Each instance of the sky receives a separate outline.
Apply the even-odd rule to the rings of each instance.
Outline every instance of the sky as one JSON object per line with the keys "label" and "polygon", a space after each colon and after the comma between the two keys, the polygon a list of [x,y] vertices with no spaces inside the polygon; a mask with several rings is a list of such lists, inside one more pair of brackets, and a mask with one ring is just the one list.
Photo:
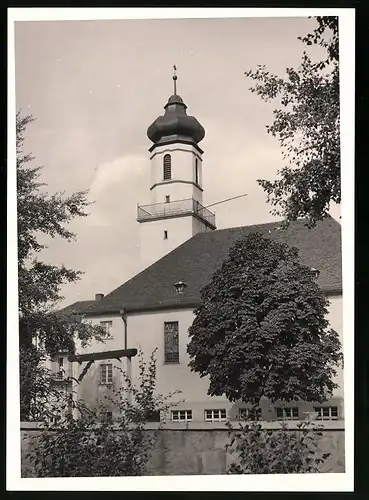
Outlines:
{"label": "sky", "polygon": [[[139,225],[136,219],[137,204],[149,203],[150,162],[148,148],[152,145],[146,134],[148,126],[164,111],[163,107],[173,92],[172,72],[173,64],[177,66],[177,90],[188,107],[188,114],[195,116],[206,129],[206,137],[199,145],[204,150],[203,161],[204,206],[247,192],[246,196],[214,207],[218,229],[273,221],[264,191],[257,183],[257,178],[276,179],[278,170],[284,166],[278,141],[267,133],[266,126],[272,122],[274,105],[264,102],[249,90],[252,83],[243,73],[264,63],[270,72],[283,76],[286,68],[298,66],[304,46],[297,38],[315,29],[315,21],[305,18],[230,18],[226,19],[200,19],[15,22],[16,107],[24,114],[32,114],[37,120],[28,128],[25,149],[34,155],[34,165],[43,165],[42,181],[47,183],[47,192],[64,191],[68,194],[81,190],[89,190],[89,217],[76,220],[70,226],[77,234],[77,241],[69,243],[60,239],[47,240],[48,247],[41,256],[44,261],[84,271],[81,280],[63,287],[64,305],[94,298],[95,293],[109,293],[142,269],[139,258]],[[339,208],[335,207],[331,214],[339,218]]]}

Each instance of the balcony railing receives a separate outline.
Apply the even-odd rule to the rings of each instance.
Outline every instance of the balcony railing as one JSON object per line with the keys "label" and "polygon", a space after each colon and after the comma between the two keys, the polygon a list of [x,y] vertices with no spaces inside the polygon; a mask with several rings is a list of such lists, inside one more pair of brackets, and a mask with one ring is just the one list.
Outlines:
{"label": "balcony railing", "polygon": [[198,217],[211,227],[215,229],[215,214],[206,208],[197,201],[193,199],[188,199],[184,200],[176,201],[165,203],[160,203],[148,205],[138,206],[137,221],[142,222],[154,219],[160,219],[192,214]]}

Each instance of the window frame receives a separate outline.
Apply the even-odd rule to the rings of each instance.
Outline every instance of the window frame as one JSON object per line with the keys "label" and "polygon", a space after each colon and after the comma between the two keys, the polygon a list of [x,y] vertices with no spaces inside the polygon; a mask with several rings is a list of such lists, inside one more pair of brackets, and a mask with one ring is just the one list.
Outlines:
{"label": "window frame", "polygon": [[[177,410],[171,410],[171,422],[175,423],[186,422],[192,422],[193,420],[193,416],[192,409],[187,409],[183,410],[179,409]],[[178,414],[178,418],[176,419],[174,418],[174,414]],[[184,418],[180,418],[182,413],[183,415],[184,413]]]}
{"label": "window frame", "polygon": [[[179,364],[180,362],[180,355],[179,334],[179,321],[168,321],[164,322],[164,364],[172,365],[173,364]],[[168,343],[167,336],[170,332],[166,330],[167,325],[177,325],[177,350],[176,352],[172,351],[168,351],[167,348]],[[172,359],[170,359],[170,355],[173,355],[176,354],[178,358]],[[168,356],[169,354],[169,358],[168,360]]]}
{"label": "window frame", "polygon": [[[314,412],[318,413],[317,420],[338,420],[339,414],[339,410],[338,406],[328,405],[330,406],[314,406]],[[324,415],[324,410],[327,410],[328,414],[329,415]],[[336,415],[332,415],[332,411],[333,409],[335,414],[336,412]]]}
{"label": "window frame", "polygon": [[[100,375],[100,385],[104,385],[107,386],[112,385],[113,381],[113,364],[111,363],[102,363],[99,365]],[[109,372],[110,371],[111,377],[109,377]],[[103,367],[107,367],[105,369],[105,373]],[[103,374],[105,374],[105,380],[104,379]],[[110,367],[112,368],[109,370],[109,366]]]}
{"label": "window frame", "polygon": [[[255,422],[256,421],[262,421],[262,411],[260,407],[259,406],[256,410],[256,419],[252,418],[252,416],[253,408],[248,408],[242,407],[244,408],[239,408],[239,410],[238,414],[239,420],[251,421]],[[242,412],[246,412],[246,418],[242,417],[241,414]]]}
{"label": "window frame", "polygon": [[[275,407],[276,412],[278,421],[279,420],[298,420],[300,419],[300,415],[299,408],[297,407]],[[294,414],[294,410],[297,410],[297,416],[295,415]],[[282,415],[278,414],[282,412]]]}
{"label": "window frame", "polygon": [[199,171],[198,158],[195,158],[195,183],[198,187],[200,185],[199,178]]}
{"label": "window frame", "polygon": [[[204,412],[204,418],[205,422],[223,422],[227,421],[227,412],[225,408],[219,408],[221,409],[215,408],[217,409],[205,409]],[[215,417],[215,412],[218,412],[218,417]],[[211,413],[211,417],[208,417],[207,413]],[[224,416],[221,415],[223,414]]]}
{"label": "window frame", "polygon": [[163,158],[163,180],[171,180],[172,178],[172,159],[170,154],[166,153]]}
{"label": "window frame", "polygon": [[104,411],[100,412],[100,423],[112,423],[113,419],[113,412],[109,410]]}
{"label": "window frame", "polygon": [[[100,326],[104,328],[108,335],[104,338],[107,339],[112,339],[113,337],[112,331],[113,327],[113,321],[111,320],[103,320],[101,321],[100,322]],[[110,326],[110,328],[109,329],[105,328],[105,324],[106,325],[109,324]]]}

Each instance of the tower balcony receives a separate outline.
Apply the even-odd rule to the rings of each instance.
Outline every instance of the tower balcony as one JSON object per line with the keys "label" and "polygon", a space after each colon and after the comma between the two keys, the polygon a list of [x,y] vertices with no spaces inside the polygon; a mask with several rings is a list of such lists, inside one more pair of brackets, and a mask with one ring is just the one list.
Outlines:
{"label": "tower balcony", "polygon": [[156,220],[179,217],[190,215],[194,216],[201,220],[205,225],[212,229],[216,229],[215,222],[215,214],[206,208],[200,203],[192,198],[183,200],[145,205],[138,206],[137,217],[138,222],[146,222]]}

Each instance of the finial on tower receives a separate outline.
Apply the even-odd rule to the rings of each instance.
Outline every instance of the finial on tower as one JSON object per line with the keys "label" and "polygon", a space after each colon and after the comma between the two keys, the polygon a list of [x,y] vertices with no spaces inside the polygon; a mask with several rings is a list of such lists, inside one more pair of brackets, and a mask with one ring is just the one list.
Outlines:
{"label": "finial on tower", "polygon": [[173,65],[173,75],[172,79],[173,77],[174,87],[174,95],[178,94],[177,93],[177,85],[176,87],[177,76],[176,72],[177,70],[176,65]]}

